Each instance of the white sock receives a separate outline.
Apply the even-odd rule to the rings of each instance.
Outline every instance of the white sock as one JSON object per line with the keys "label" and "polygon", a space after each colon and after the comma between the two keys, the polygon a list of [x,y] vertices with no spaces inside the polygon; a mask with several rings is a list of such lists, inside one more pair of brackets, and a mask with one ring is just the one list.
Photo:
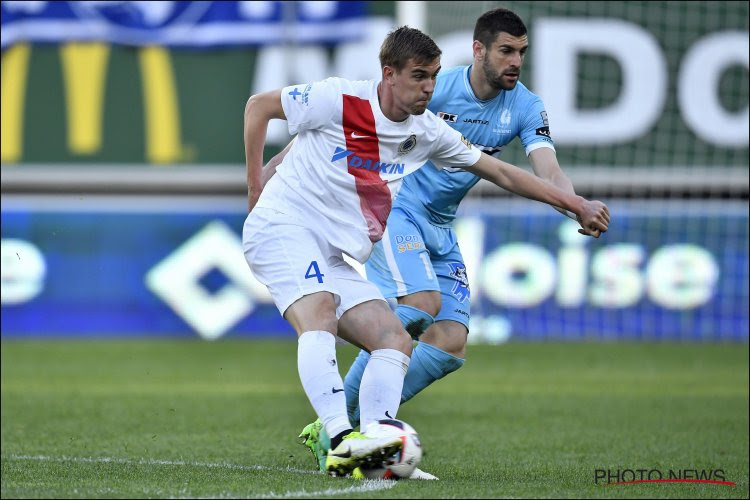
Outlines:
{"label": "white sock", "polygon": [[369,423],[373,421],[388,418],[395,418],[399,407],[404,380],[410,361],[410,357],[395,349],[381,349],[373,351],[362,376],[360,387],[360,427],[363,432]]}
{"label": "white sock", "polygon": [[298,340],[298,371],[304,389],[314,409],[324,425],[329,436],[333,437],[346,430],[351,429],[347,414],[346,402],[343,382],[338,370],[335,346],[335,337],[332,333],[324,331],[309,331],[303,333]]}

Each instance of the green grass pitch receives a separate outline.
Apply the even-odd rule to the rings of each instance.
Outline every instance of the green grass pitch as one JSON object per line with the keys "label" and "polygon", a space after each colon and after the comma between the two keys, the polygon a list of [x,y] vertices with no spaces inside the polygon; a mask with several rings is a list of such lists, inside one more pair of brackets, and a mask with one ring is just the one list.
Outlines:
{"label": "green grass pitch", "polygon": [[[6,341],[2,342],[2,402],[1,493],[3,498],[136,498],[148,497],[277,498],[451,498],[544,497],[645,498],[748,498],[748,344],[550,343],[511,343],[500,346],[470,346],[465,367],[431,387],[401,408],[398,416],[418,429],[426,454],[421,468],[440,476],[440,481],[359,481],[316,474],[311,455],[295,441],[298,432],[315,417],[298,381],[295,342],[226,340],[216,342],[160,340],[126,341]],[[691,483],[653,483],[603,486],[594,482],[595,469],[638,469],[719,470],[737,486]],[[356,353],[350,346],[339,346],[339,364],[343,373]]]}

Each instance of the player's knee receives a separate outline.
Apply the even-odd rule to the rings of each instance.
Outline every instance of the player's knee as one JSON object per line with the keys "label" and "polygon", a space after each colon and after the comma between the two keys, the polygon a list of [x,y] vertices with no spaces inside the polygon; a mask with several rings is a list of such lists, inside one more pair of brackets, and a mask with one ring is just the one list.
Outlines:
{"label": "player's knee", "polygon": [[399,305],[406,305],[420,310],[433,317],[437,315],[441,309],[442,303],[440,292],[436,291],[422,291],[399,298]]}
{"label": "player's knee", "polygon": [[361,329],[360,333],[366,331],[367,335],[360,335],[358,339],[362,347],[370,352],[380,349],[395,349],[411,357],[413,340],[389,310],[386,315],[369,317],[367,324],[358,324]]}
{"label": "player's knee", "polygon": [[431,345],[453,356],[461,359],[465,358],[465,350],[468,334],[468,330],[465,325],[454,321],[441,320],[437,322],[424,333],[420,339],[420,341]]}
{"label": "player's knee", "polygon": [[459,357],[457,358],[465,359],[466,347],[468,332],[466,329],[462,329],[462,331],[454,336],[451,343],[447,346],[448,352],[454,356]]}
{"label": "player's knee", "polygon": [[413,341],[406,331],[401,328],[396,328],[396,329],[383,332],[375,339],[373,339],[365,344],[364,347],[371,353],[376,350],[381,349],[392,349],[397,350],[411,357],[413,346]]}
{"label": "player's knee", "polygon": [[412,356],[413,346],[414,343],[412,338],[404,329],[398,332],[398,336],[394,339],[394,343],[399,346],[395,348],[408,356]]}
{"label": "player's knee", "polygon": [[322,331],[329,332],[336,336],[338,335],[338,322],[336,316],[328,317],[320,315],[316,317],[310,317],[306,318],[302,321],[296,322],[290,322],[290,323],[297,333],[299,335],[308,331]]}
{"label": "player's knee", "polygon": [[442,350],[451,355],[462,360],[465,359],[465,346],[466,344],[465,339],[462,343],[460,340],[456,340],[442,345]]}
{"label": "player's knee", "polygon": [[332,295],[325,293],[317,293],[302,297],[289,306],[284,313],[284,317],[291,325],[299,335],[307,331],[319,330],[323,331],[327,331],[335,335],[338,333],[338,320],[336,314],[336,310]]}
{"label": "player's knee", "polygon": [[338,319],[335,312],[335,309],[330,309],[326,308],[314,312],[308,317],[306,322],[310,325],[307,329],[314,329],[328,331],[334,334],[338,334]]}

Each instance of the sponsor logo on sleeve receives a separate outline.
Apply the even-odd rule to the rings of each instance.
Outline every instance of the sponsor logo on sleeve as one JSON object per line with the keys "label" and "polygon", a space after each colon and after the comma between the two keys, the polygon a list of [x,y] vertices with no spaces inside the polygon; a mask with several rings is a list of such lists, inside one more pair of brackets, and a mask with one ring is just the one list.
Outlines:
{"label": "sponsor logo on sleeve", "polygon": [[549,127],[547,126],[543,126],[545,127],[537,128],[536,131],[536,135],[544,136],[545,137],[549,138],[551,137]]}
{"label": "sponsor logo on sleeve", "polygon": [[308,84],[303,91],[299,91],[298,87],[296,87],[291,91],[287,93],[292,97],[294,101],[309,106],[309,95],[312,85]]}
{"label": "sponsor logo on sleeve", "polygon": [[437,113],[437,116],[445,121],[450,123],[454,123],[458,121],[458,116],[457,114],[453,114],[440,111],[440,112]]}

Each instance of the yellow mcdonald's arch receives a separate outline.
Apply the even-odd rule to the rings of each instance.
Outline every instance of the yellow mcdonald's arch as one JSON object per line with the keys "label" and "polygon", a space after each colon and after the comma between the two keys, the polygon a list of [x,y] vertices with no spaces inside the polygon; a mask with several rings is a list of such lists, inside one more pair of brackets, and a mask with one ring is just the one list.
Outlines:
{"label": "yellow mcdonald's arch", "polygon": [[[101,151],[107,69],[110,49],[108,45],[100,42],[71,42],[60,47],[67,117],[67,142],[70,152],[76,155],[92,155]],[[179,108],[175,80],[168,51],[161,47],[146,47],[139,50],[139,63],[143,92],[145,147],[145,158],[147,162],[165,164],[180,161],[183,155]],[[3,162],[14,163],[22,160],[25,92],[31,47],[27,44],[19,44],[10,48],[3,54],[2,73],[2,145],[0,155]]]}
{"label": "yellow mcdonald's arch", "polygon": [[99,152],[102,142],[103,102],[109,52],[109,45],[99,42],[67,43],[60,48],[67,115],[67,141],[70,152],[77,155],[90,155]]}
{"label": "yellow mcdonald's arch", "polygon": [[23,150],[23,131],[25,94],[29,59],[31,50],[29,44],[24,43],[8,48],[2,56],[2,73],[0,77],[0,161],[10,163],[18,162],[21,158]]}
{"label": "yellow mcdonald's arch", "polygon": [[144,97],[146,145],[146,160],[152,163],[169,163],[179,161],[182,156],[182,147],[180,137],[180,120],[175,81],[168,51],[162,47],[151,46],[140,49],[139,56],[143,93]]}

